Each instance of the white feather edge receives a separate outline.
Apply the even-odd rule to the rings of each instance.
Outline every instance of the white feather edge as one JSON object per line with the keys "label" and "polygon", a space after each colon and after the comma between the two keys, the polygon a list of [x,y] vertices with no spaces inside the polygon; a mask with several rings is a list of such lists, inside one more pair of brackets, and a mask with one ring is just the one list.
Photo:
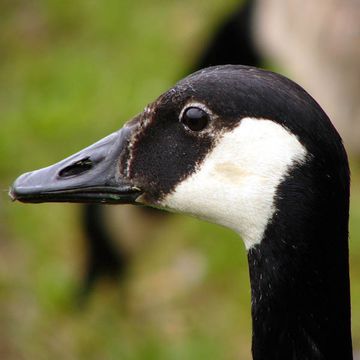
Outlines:
{"label": "white feather edge", "polygon": [[277,188],[294,165],[305,162],[307,152],[296,136],[279,124],[273,121],[265,119],[245,118],[240,121],[238,126],[231,130],[222,133],[216,145],[199,165],[194,173],[178,184],[175,189],[162,200],[160,205],[172,211],[190,214],[199,218],[225,226],[239,233],[243,240],[247,249],[261,242],[265,230],[275,211],[275,197]]}

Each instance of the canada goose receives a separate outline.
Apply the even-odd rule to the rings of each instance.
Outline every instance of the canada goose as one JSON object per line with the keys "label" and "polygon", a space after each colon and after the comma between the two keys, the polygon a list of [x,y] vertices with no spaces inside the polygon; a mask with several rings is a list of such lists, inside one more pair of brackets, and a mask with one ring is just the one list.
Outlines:
{"label": "canada goose", "polygon": [[248,251],[252,304],[253,336],[253,359],[352,359],[348,248],[349,171],[346,153],[339,135],[322,109],[302,88],[286,78],[268,71],[240,65],[227,65],[208,68],[190,75],[160,97],[121,129],[87,148],[52,166],[22,175],[13,184],[9,194],[13,199],[25,202],[81,202],[126,203],[148,205],[188,214],[229,227],[240,234]]}

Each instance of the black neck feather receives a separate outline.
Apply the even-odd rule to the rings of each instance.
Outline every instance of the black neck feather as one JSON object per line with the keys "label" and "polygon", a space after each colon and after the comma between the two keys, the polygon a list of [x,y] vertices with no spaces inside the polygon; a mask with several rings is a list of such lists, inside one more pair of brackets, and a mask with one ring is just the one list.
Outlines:
{"label": "black neck feather", "polygon": [[277,210],[266,230],[262,242],[249,250],[248,257],[250,272],[252,296],[253,336],[253,356],[255,360],[292,359],[302,360],[311,359],[352,359],[350,312],[350,298],[348,252],[348,219],[349,177],[346,158],[342,164],[332,160],[332,170],[324,171],[325,162],[317,161],[313,159],[307,165],[296,168],[280,186],[277,193],[276,206]]}

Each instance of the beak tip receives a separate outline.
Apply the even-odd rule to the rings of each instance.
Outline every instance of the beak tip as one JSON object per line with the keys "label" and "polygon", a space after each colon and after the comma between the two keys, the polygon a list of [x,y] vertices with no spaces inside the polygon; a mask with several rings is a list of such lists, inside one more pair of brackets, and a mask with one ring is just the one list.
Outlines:
{"label": "beak tip", "polygon": [[23,200],[25,200],[27,196],[32,195],[30,194],[36,193],[39,186],[37,183],[33,183],[31,178],[32,176],[32,172],[28,172],[19,176],[13,183],[10,187],[9,190],[8,194],[10,198],[13,202],[16,201],[27,202]]}
{"label": "beak tip", "polygon": [[21,177],[22,179],[24,175],[21,175],[12,183],[9,189],[8,194],[10,198],[13,202],[19,199],[19,180]]}
{"label": "beak tip", "polygon": [[21,188],[20,190],[18,186],[16,186],[16,181],[14,184],[13,183],[9,189],[9,190],[8,194],[12,202],[19,201],[21,201],[22,196],[21,195],[22,193]]}
{"label": "beak tip", "polygon": [[12,202],[13,200],[13,202],[17,200],[16,194],[13,187],[10,187],[8,194],[11,200]]}

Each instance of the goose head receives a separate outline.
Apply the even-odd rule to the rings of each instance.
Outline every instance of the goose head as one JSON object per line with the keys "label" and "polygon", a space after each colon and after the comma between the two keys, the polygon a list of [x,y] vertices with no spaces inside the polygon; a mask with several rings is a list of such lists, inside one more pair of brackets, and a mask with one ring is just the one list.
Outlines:
{"label": "goose head", "polygon": [[[259,359],[269,353],[270,346],[279,346],[287,341],[286,333],[299,338],[298,348],[326,354],[325,343],[331,344],[334,336],[332,326],[340,326],[350,339],[342,346],[351,351],[347,241],[349,182],[349,174],[346,154],[339,136],[326,115],[314,99],[300,87],[283,76],[255,68],[237,65],[227,65],[207,68],[186,77],[148,106],[121,129],[87,148],[52,166],[22,175],[14,183],[10,191],[11,198],[24,202],[78,202],[129,203],[158,207],[171,211],[189,214],[231,228],[240,234],[248,251],[252,291],[252,303],[254,334],[253,347],[254,357]],[[285,358],[291,353],[303,354],[292,348],[284,350]],[[332,298],[336,291],[343,293],[342,297]],[[332,347],[328,352],[337,353]]]}
{"label": "goose head", "polygon": [[[47,202],[52,201],[118,203],[131,203],[153,206],[190,214],[232,228],[242,236],[248,248],[261,241],[266,226],[276,212],[275,202],[279,186],[295,167],[300,167],[314,156],[314,148],[329,152],[340,140],[332,125],[314,101],[306,92],[289,80],[279,75],[250,67],[238,66],[222,66],[205,69],[190,75],[160,97],[121,129],[72,156],[50,167],[24,174],[16,180],[10,192],[13,199],[25,202]],[[324,159],[328,158],[326,154],[316,154]]]}

